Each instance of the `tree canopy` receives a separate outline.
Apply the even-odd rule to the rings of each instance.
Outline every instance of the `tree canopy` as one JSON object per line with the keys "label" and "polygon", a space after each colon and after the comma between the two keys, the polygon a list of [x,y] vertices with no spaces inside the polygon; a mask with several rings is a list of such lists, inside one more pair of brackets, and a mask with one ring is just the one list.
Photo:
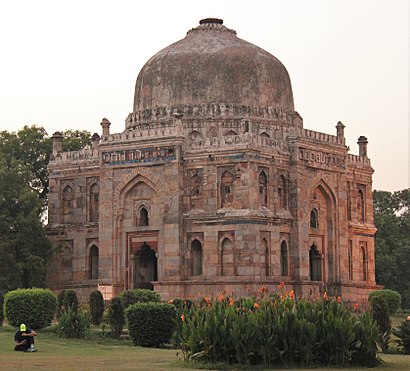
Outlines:
{"label": "tree canopy", "polygon": [[[26,126],[16,132],[0,131],[0,274],[0,290],[7,290],[24,287],[41,286],[45,278],[47,260],[51,253],[51,246],[42,223],[48,195],[48,171],[47,167],[52,149],[52,141],[43,127],[35,126]],[[68,150],[78,150],[91,143],[91,134],[86,131],[74,131],[68,130],[64,132],[63,149]]]}
{"label": "tree canopy", "polygon": [[410,189],[394,192],[380,191],[373,191],[374,209],[374,222],[378,230],[376,237],[376,282],[388,288],[398,291],[402,296],[402,304],[404,308],[410,308],[410,266],[409,262],[410,254]]}

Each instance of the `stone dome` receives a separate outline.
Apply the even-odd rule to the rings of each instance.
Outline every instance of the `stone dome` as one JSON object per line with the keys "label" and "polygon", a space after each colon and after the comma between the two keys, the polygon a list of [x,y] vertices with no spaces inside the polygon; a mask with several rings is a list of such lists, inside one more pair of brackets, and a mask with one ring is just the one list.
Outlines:
{"label": "stone dome", "polygon": [[200,25],[188,31],[185,38],[176,42],[157,53],[147,62],[140,72],[136,82],[134,102],[134,113],[161,107],[173,108],[183,106],[194,106],[213,103],[259,107],[271,107],[288,112],[294,111],[293,97],[289,74],[283,64],[271,54],[260,48],[237,37],[235,31],[223,26],[223,21],[219,19],[205,19],[200,21]]}

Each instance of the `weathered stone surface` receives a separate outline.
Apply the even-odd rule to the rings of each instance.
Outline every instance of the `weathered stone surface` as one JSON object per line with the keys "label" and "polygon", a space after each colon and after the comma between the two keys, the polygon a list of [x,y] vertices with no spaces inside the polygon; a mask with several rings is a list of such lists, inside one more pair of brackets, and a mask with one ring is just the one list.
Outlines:
{"label": "weathered stone surface", "polygon": [[345,300],[365,302],[370,291],[376,289],[374,265],[374,233],[372,206],[372,169],[367,153],[367,139],[359,139],[360,157],[348,153],[341,123],[336,126],[336,136],[303,128],[303,119],[294,111],[290,79],[283,65],[272,55],[240,39],[218,21],[207,21],[188,33],[187,37],[160,52],[148,61],[137,79],[134,112],[128,116],[126,131],[110,135],[108,119],[102,121],[102,136],[94,140],[92,149],[62,154],[60,134],[56,134],[50,170],[49,231],[55,250],[48,272],[48,284],[53,289],[74,288],[85,301],[90,291],[100,288],[107,299],[125,289],[139,287],[156,289],[165,298],[216,295],[222,291],[239,295],[255,295],[262,285],[274,291],[282,280],[299,295],[342,295]]}

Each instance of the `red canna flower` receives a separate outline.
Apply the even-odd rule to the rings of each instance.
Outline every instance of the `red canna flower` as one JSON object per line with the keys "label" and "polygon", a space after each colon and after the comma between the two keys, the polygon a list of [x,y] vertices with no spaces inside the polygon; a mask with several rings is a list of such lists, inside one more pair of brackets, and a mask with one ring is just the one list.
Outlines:
{"label": "red canna flower", "polygon": [[325,291],[323,295],[323,299],[324,301],[328,301],[329,298],[327,292]]}
{"label": "red canna flower", "polygon": [[180,317],[183,322],[185,321],[185,315],[183,314],[182,313],[181,317]]}
{"label": "red canna flower", "polygon": [[354,310],[357,312],[359,308],[359,304],[357,303],[356,302],[353,306]]}
{"label": "red canna flower", "polygon": [[231,298],[230,296],[228,305],[231,307],[234,305],[234,300],[232,296]]}
{"label": "red canna flower", "polygon": [[209,298],[205,296],[204,299],[204,300],[209,306],[211,303],[211,302],[210,298]]}
{"label": "red canna flower", "polygon": [[255,304],[253,305],[255,309],[257,309],[261,306],[257,303],[253,303]]}
{"label": "red canna flower", "polygon": [[341,298],[339,295],[337,298],[337,302],[340,303],[341,303]]}

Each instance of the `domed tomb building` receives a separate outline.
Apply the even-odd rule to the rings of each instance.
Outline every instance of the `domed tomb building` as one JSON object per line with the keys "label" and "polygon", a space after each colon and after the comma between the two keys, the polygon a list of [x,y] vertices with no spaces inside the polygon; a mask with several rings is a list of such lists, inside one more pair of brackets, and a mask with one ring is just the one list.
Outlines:
{"label": "domed tomb building", "polygon": [[236,32],[225,27],[220,19],[204,19],[182,39],[155,54],[143,67],[136,82],[133,112],[126,118],[125,130],[121,133],[110,134],[110,122],[103,118],[101,136],[94,134],[92,147],[76,152],[62,152],[62,134],[53,134],[53,156],[50,162],[49,231],[55,250],[48,272],[48,285],[54,290],[75,289],[84,301],[92,290],[100,289],[107,300],[125,289],[148,288],[156,290],[166,299],[234,292],[238,296],[255,294],[263,286],[274,291],[282,280],[297,295],[341,295],[343,299],[358,302],[366,301],[368,293],[375,288],[374,233],[372,202],[372,169],[367,153],[367,139],[362,135],[358,141],[358,155],[350,154],[345,142],[344,125],[339,121],[333,136],[304,128],[301,116],[295,111],[290,78],[285,66],[270,53],[237,37]]}

